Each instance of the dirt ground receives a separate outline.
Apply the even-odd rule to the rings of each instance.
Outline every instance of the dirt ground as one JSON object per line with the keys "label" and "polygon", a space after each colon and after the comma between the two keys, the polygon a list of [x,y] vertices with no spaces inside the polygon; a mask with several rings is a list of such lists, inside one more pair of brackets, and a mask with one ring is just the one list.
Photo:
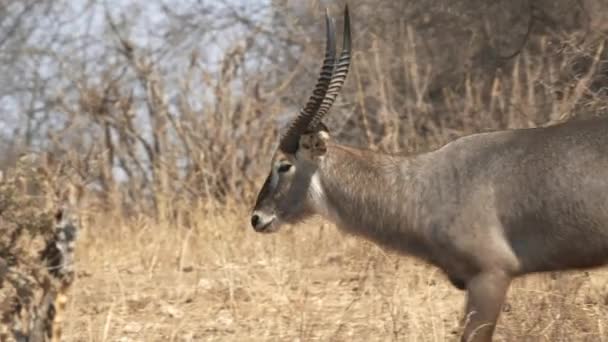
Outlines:
{"label": "dirt ground", "polygon": [[[332,226],[316,221],[285,229],[273,235],[256,234],[248,225],[246,212],[240,218],[237,211],[223,215],[203,215],[189,228],[177,227],[136,217],[127,223],[101,219],[83,228],[78,247],[77,279],[71,291],[64,334],[66,341],[435,341],[456,341],[465,293],[455,290],[439,271],[414,259],[385,251],[366,241],[345,235]],[[527,276],[513,283],[496,332],[495,341],[607,341],[608,303],[607,272],[603,270]]]}

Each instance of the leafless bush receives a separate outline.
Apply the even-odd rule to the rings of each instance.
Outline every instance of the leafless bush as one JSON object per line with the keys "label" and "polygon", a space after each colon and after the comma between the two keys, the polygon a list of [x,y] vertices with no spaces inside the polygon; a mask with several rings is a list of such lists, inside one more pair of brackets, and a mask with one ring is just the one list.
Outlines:
{"label": "leafless bush", "polygon": [[73,259],[78,223],[68,207],[58,206],[56,201],[52,200],[54,191],[50,191],[47,177],[42,177],[38,171],[33,171],[28,167],[20,165],[15,171],[3,176],[0,182],[0,340],[32,341],[61,340],[61,323],[68,290],[74,280]]}
{"label": "leafless bush", "polygon": [[[74,168],[86,181],[88,193],[99,199],[104,209],[122,214],[144,213],[172,220],[194,201],[210,209],[251,201],[252,189],[259,181],[280,127],[309,95],[322,52],[320,2],[273,1],[270,6],[227,1],[214,3],[188,1],[170,6],[160,0],[144,6],[140,3],[89,2],[80,7],[61,2],[33,9],[14,26],[17,31],[37,33],[26,39],[12,39],[18,67],[39,63],[37,68],[24,69],[23,91],[31,96],[31,101],[9,102],[2,110],[27,112],[5,126],[15,128],[5,134],[7,151],[2,154],[5,165],[11,165],[24,150],[42,150]],[[606,50],[602,28],[594,14],[601,5],[594,0],[578,1],[442,1],[410,2],[353,0],[355,52],[352,72],[328,122],[337,139],[381,150],[410,152],[439,145],[455,137],[482,130],[545,125],[573,117],[601,115],[605,107]],[[39,32],[32,20],[49,21],[48,32]],[[85,23],[62,24],[61,18],[89,18]],[[342,1],[329,2],[332,11],[339,11]],[[39,45],[52,36],[57,44]],[[11,16],[18,17],[21,8],[13,7]],[[88,30],[70,30],[75,25]]]}

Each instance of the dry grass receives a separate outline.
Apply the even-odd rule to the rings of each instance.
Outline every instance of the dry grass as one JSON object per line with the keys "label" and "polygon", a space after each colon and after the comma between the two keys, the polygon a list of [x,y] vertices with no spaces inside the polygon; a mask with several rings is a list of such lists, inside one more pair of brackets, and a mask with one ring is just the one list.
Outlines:
{"label": "dry grass", "polygon": [[[71,294],[65,326],[65,339],[71,341],[375,341],[447,341],[456,339],[464,294],[454,289],[438,271],[413,259],[386,252],[367,242],[346,235],[318,221],[287,229],[274,235],[258,235],[247,226],[247,208],[216,214],[205,213],[202,208],[193,217],[195,223],[189,230],[137,217],[125,222],[105,216],[84,228],[78,251],[77,280]],[[512,287],[495,336],[497,341],[601,341],[606,334],[604,323],[608,317],[606,279],[606,270],[586,273],[530,276],[516,281]]]}

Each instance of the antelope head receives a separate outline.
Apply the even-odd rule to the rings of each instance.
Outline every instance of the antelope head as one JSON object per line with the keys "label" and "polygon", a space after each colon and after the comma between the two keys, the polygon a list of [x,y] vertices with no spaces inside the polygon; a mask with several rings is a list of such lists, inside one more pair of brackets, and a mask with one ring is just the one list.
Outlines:
{"label": "antelope head", "polygon": [[327,151],[326,142],[329,138],[328,130],[321,121],[323,117],[330,109],[346,79],[351,57],[351,43],[348,7],[344,9],[344,41],[341,55],[336,61],[335,32],[334,25],[327,12],[325,16],[327,34],[325,56],[318,81],[311,96],[306,104],[281,138],[279,146],[272,159],[271,170],[258,195],[251,218],[251,223],[256,232],[276,232],[282,223],[296,223],[323,210],[322,206],[323,196],[318,179],[316,178],[317,170]]}

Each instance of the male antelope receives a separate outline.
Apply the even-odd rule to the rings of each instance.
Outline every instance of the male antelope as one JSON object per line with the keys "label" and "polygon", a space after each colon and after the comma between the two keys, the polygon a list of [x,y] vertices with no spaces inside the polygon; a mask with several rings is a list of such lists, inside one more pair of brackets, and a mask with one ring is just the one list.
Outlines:
{"label": "male antelope", "polygon": [[319,80],[309,101],[282,137],[271,164],[271,171],[258,196],[251,219],[252,227],[258,232],[275,232],[284,223],[296,223],[318,213],[343,229],[403,253],[419,257],[443,270],[453,285],[468,292],[462,341],[490,341],[509,285],[513,278],[527,273],[592,267],[608,263],[608,120],[575,121],[544,128],[510,130],[470,135],[456,140],[432,152],[406,156],[385,154],[343,145],[332,141],[321,120],[331,106],[345,80],[350,60],[351,44],[348,12],[345,8],[344,45],[339,59],[335,61],[335,34],[332,22],[326,14],[327,36],[326,54]]}

